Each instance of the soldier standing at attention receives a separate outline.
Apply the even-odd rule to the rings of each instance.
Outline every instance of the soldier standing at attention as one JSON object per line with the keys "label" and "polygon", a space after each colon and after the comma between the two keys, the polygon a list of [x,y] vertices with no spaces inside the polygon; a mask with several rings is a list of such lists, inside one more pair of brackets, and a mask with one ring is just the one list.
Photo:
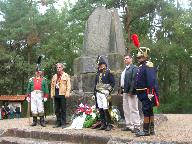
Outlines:
{"label": "soldier standing at attention", "polygon": [[[137,45],[139,47],[138,49],[137,58],[139,65],[139,66],[135,81],[135,85],[137,93],[137,95],[139,99],[142,103],[142,109],[144,116],[143,129],[144,130],[137,133],[136,134],[137,137],[142,136],[146,136],[153,135],[155,134],[154,127],[154,119],[153,106],[159,106],[158,93],[158,86],[157,81],[156,70],[154,67],[152,62],[148,61],[149,53],[150,49],[146,47],[140,47]],[[133,35],[132,38],[134,42],[134,44],[139,44],[137,35]]]}
{"label": "soldier standing at attention", "polygon": [[40,68],[41,56],[39,56],[37,63],[35,75],[35,77],[30,78],[28,83],[27,94],[27,100],[29,105],[31,101],[31,110],[33,117],[33,124],[32,122],[31,126],[36,126],[37,124],[37,116],[41,117],[40,118],[40,124],[43,128],[44,127],[46,126],[44,120],[44,102],[46,102],[48,98],[48,94],[49,94],[47,82],[46,78],[42,77],[42,72]]}
{"label": "soldier standing at attention", "polygon": [[111,121],[111,117],[109,113],[109,96],[113,89],[115,85],[115,82],[114,77],[111,73],[109,69],[108,70],[107,65],[104,59],[100,56],[99,56],[97,60],[98,68],[98,70],[96,74],[95,83],[95,89],[97,105],[99,109],[100,117],[102,124],[101,122],[101,127],[98,129],[101,130],[110,131],[112,128]]}

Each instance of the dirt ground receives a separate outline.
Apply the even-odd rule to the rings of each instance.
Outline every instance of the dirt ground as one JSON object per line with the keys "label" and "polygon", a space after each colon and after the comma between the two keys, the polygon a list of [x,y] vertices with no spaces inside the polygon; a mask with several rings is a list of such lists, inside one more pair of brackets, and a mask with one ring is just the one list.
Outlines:
{"label": "dirt ground", "polygon": [[[135,137],[135,135],[130,132],[122,132],[119,128],[115,128],[111,131],[110,132],[95,130],[87,128],[88,129],[77,129],[79,130],[69,129],[53,128],[52,129],[53,125],[48,123],[46,127],[44,129],[40,126],[33,127],[29,126],[30,122],[32,122],[32,118],[31,117],[29,122],[29,118],[25,118],[6,120],[0,120],[0,129],[3,130],[14,128],[30,130],[45,131],[53,132],[57,132],[61,133],[67,131],[75,134],[76,133],[85,133],[90,135],[107,136],[132,139],[134,141],[156,141],[156,142],[160,141],[171,142],[188,143],[192,143],[192,114],[165,114],[166,117],[167,115],[168,121],[163,122],[162,124],[155,128],[156,134],[155,136],[139,137]],[[54,119],[53,115],[48,118],[53,120],[55,120]]]}

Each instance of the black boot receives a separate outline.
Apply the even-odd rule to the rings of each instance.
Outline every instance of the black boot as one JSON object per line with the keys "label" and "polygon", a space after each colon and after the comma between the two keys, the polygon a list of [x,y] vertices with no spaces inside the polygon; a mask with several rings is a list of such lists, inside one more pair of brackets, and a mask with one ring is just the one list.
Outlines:
{"label": "black boot", "polygon": [[150,116],[150,135],[155,135],[154,126],[154,116]]}
{"label": "black boot", "polygon": [[46,127],[44,119],[44,116],[40,116],[40,124],[42,127]]}
{"label": "black boot", "polygon": [[98,128],[98,130],[105,130],[107,128],[106,123],[102,121],[101,127]]}
{"label": "black boot", "polygon": [[105,115],[104,111],[101,107],[99,110],[99,111],[101,122],[101,126],[97,129],[100,130],[105,130],[106,128]]}
{"label": "black boot", "polygon": [[112,125],[111,124],[107,124],[107,126],[105,130],[106,131],[111,131],[112,127]]}
{"label": "black boot", "polygon": [[32,122],[31,126],[36,126],[37,124],[37,117],[35,116],[33,116],[33,124]]}
{"label": "black boot", "polygon": [[107,110],[104,110],[105,114],[106,124],[107,122],[107,129],[106,127],[105,131],[110,131],[112,128],[111,121],[111,117],[109,113],[109,112],[108,108]]}
{"label": "black boot", "polygon": [[150,125],[149,121],[149,117],[144,117],[143,131],[140,131],[137,133],[136,134],[137,137],[144,136],[149,136],[150,135],[149,130],[149,123]]}

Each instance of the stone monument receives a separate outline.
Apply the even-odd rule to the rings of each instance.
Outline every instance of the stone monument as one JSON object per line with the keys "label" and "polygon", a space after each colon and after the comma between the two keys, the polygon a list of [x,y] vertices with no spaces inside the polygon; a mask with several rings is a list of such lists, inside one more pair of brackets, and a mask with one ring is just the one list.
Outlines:
{"label": "stone monument", "polygon": [[93,92],[94,86],[95,73],[97,68],[96,61],[98,55],[102,55],[106,61],[110,70],[114,73],[116,81],[116,86],[115,90],[116,90],[119,82],[120,73],[124,67],[123,60],[123,56],[125,53],[125,47],[122,29],[120,18],[119,18],[117,10],[113,8],[111,9],[106,9],[103,7],[97,7],[89,17],[88,21],[87,21],[85,29],[84,38],[83,48],[81,56],[75,59],[74,62],[74,75],[72,79],[72,87],[73,91],[74,91],[81,94],[89,93]]}

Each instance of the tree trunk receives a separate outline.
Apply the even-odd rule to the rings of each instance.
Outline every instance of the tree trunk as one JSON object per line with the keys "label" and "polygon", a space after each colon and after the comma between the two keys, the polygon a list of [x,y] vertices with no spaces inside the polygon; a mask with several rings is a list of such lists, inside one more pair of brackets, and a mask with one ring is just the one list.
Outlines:
{"label": "tree trunk", "polygon": [[188,83],[189,85],[188,80],[188,71],[189,71],[187,66],[180,61],[179,64],[179,92],[181,96],[184,96],[185,93],[187,95],[189,88]]}
{"label": "tree trunk", "polygon": [[[126,9],[125,10],[126,14],[124,20],[124,24],[125,30],[127,34],[127,44],[126,45],[130,43],[131,43],[131,31],[130,26],[131,18],[131,14],[129,8],[129,6],[128,6],[124,8]],[[131,51],[129,47],[128,46],[127,52],[130,52]]]}
{"label": "tree trunk", "polygon": [[28,64],[31,64],[31,55],[32,47],[30,46],[28,46],[27,56],[28,62],[27,60]]}

